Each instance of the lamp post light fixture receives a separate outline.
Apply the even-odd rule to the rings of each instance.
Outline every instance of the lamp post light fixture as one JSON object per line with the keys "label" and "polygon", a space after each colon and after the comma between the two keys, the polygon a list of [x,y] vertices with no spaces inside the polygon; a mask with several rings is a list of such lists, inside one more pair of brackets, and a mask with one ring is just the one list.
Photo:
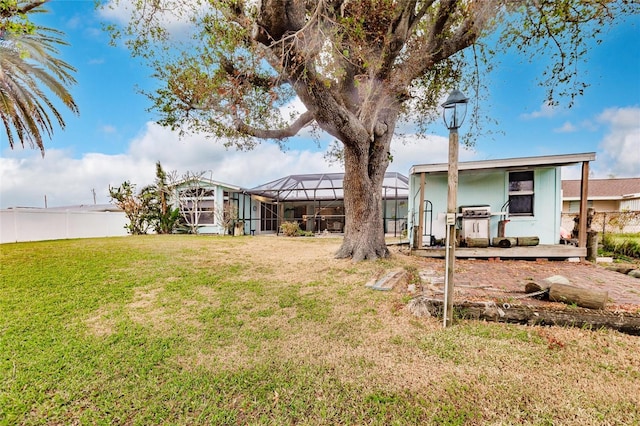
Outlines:
{"label": "lamp post light fixture", "polygon": [[451,325],[453,320],[453,304],[454,286],[453,282],[455,262],[456,230],[457,193],[458,183],[458,129],[462,124],[466,115],[468,99],[463,93],[456,89],[451,92],[446,101],[442,105],[443,109],[443,118],[446,126],[449,130],[448,184],[446,224],[445,277],[444,311],[443,322],[444,327]]}
{"label": "lamp post light fixture", "polygon": [[444,108],[443,113],[443,117],[446,127],[451,131],[456,131],[462,124],[466,116],[467,106],[469,100],[460,90],[454,89],[449,95],[446,101],[441,106]]}

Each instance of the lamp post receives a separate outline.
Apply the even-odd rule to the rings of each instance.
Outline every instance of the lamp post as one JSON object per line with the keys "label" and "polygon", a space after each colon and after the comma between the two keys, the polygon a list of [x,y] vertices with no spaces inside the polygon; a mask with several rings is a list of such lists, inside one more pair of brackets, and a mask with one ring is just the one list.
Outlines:
{"label": "lamp post", "polygon": [[451,92],[446,101],[442,105],[443,109],[443,118],[446,126],[449,130],[448,184],[446,226],[446,239],[445,262],[446,273],[445,278],[445,293],[443,323],[444,327],[451,325],[453,320],[453,302],[454,286],[453,282],[455,262],[456,228],[457,195],[458,179],[458,129],[462,124],[466,115],[468,99],[463,93],[456,89]]}

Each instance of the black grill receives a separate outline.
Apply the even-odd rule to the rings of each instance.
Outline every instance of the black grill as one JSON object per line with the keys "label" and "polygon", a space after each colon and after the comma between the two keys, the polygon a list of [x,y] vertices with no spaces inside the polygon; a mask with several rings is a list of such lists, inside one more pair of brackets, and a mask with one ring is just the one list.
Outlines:
{"label": "black grill", "polygon": [[485,218],[490,217],[491,214],[489,210],[483,209],[474,210],[472,209],[465,209],[462,213],[462,217],[465,218]]}

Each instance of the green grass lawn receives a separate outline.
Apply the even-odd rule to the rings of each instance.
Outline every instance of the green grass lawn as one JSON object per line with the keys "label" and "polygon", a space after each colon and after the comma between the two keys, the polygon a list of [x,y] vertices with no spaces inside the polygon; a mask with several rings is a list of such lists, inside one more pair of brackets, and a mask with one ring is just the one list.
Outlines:
{"label": "green grass lawn", "polygon": [[9,244],[0,245],[0,424],[269,424],[371,424],[375,425],[552,424],[573,425],[640,424],[640,338],[613,332],[462,321],[445,330],[438,319],[412,317],[404,307],[410,297],[401,291],[377,292],[363,287],[372,275],[393,267],[420,268],[420,259],[396,254],[391,260],[357,263],[331,258],[341,240],[330,238],[144,236],[134,237]]}
{"label": "green grass lawn", "polygon": [[610,234],[606,234],[611,237],[616,243],[620,243],[626,241],[631,241],[640,244],[640,233],[632,233],[622,234],[608,233]]}
{"label": "green grass lawn", "polygon": [[608,233],[604,237],[600,236],[600,250],[603,255],[610,255],[622,261],[635,262],[635,263],[640,262],[640,233],[633,233],[621,234]]}

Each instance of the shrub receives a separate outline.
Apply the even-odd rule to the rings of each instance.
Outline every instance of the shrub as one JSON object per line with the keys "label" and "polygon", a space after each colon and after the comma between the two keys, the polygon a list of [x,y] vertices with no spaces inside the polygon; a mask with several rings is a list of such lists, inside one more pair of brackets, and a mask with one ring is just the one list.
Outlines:
{"label": "shrub", "polygon": [[286,236],[297,236],[300,234],[301,230],[298,223],[296,222],[295,222],[286,221],[281,224],[280,229],[282,233]]}
{"label": "shrub", "polygon": [[602,240],[602,249],[607,252],[613,253],[616,256],[622,256],[636,258],[640,258],[640,242],[630,238],[622,238],[614,236],[610,234],[606,234]]}

